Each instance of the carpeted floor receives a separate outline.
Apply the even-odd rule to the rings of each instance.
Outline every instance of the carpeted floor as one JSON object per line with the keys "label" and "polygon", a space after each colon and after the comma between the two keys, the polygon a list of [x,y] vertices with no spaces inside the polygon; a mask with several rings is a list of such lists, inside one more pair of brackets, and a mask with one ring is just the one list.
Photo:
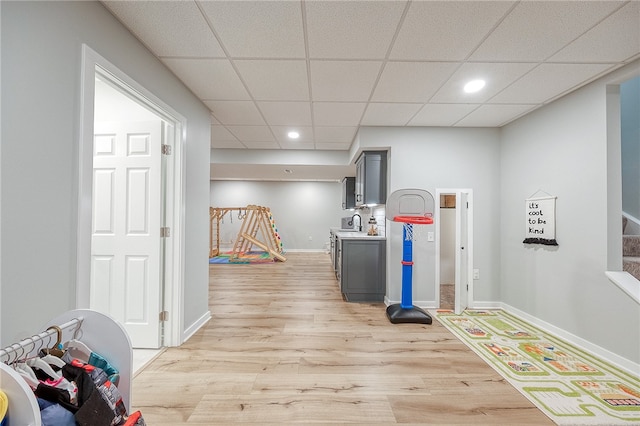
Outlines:
{"label": "carpeted floor", "polygon": [[446,309],[453,310],[455,301],[455,291],[454,284],[440,284],[440,309]]}
{"label": "carpeted floor", "polygon": [[460,315],[456,315],[449,311],[438,311],[436,318],[521,392],[558,425],[640,425],[640,377],[629,374],[501,310],[489,310],[485,311],[469,310]]}

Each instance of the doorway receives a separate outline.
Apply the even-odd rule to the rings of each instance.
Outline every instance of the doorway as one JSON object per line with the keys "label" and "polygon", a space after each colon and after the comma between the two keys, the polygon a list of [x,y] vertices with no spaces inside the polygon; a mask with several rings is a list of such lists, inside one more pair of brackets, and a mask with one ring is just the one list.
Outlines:
{"label": "doorway", "polygon": [[436,223],[438,227],[436,255],[436,305],[442,309],[449,309],[459,314],[471,304],[472,297],[473,259],[472,224],[472,194],[470,189],[444,189],[435,191],[438,204],[436,210]]}
{"label": "doorway", "polygon": [[182,300],[183,266],[182,197],[183,190],[182,167],[182,133],[184,119],[87,46],[83,46],[82,122],[80,152],[77,306],[106,313],[119,321],[128,333],[134,348],[158,348],[162,346],[176,346],[182,343]]}

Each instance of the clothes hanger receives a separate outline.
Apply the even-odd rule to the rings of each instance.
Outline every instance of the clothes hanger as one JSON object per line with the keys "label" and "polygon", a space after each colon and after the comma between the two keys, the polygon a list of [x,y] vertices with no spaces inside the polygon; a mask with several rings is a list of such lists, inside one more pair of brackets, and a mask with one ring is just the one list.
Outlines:
{"label": "clothes hanger", "polygon": [[35,374],[33,370],[25,363],[14,363],[14,369],[29,385],[32,389],[36,389],[40,383]]}
{"label": "clothes hanger", "polygon": [[72,339],[68,341],[63,346],[67,353],[67,357],[71,359],[78,359],[87,363],[90,357],[93,352],[87,345],[80,341],[76,339]]}
{"label": "clothes hanger", "polygon": [[[60,368],[64,367],[67,364],[62,359],[51,354],[47,353],[47,351],[43,350],[44,346],[44,339],[39,339],[40,344],[36,353],[38,353],[41,359],[45,362],[52,366]],[[50,344],[51,340],[51,336],[46,336],[49,337],[48,344]]]}
{"label": "clothes hanger", "polygon": [[[27,382],[32,389],[36,389],[39,385],[39,381],[32,368],[24,362],[19,361],[25,354],[25,348],[19,345],[18,349],[22,349],[20,355],[16,355],[16,358],[13,362],[13,367],[16,372]],[[17,354],[17,349],[15,353]]]}
{"label": "clothes hanger", "polygon": [[66,362],[60,358],[50,354],[44,354],[46,355],[40,357],[43,361],[52,366],[54,366],[60,368],[64,367],[66,364]]}
{"label": "clothes hanger", "polygon": [[65,355],[65,351],[61,350],[60,346],[62,338],[62,331],[60,327],[56,326],[51,326],[47,328],[47,331],[51,330],[55,330],[57,335],[57,339],[55,345],[49,348],[41,350],[45,354],[49,354],[61,358]]}
{"label": "clothes hanger", "polygon": [[35,368],[42,371],[48,376],[55,380],[59,380],[62,376],[57,373],[52,369],[51,365],[47,363],[37,356],[31,357],[29,359],[28,354],[35,351],[36,347],[36,343],[34,339],[35,335],[27,339],[30,340],[32,347],[31,351],[27,351],[27,347],[23,345],[23,354],[25,362],[29,367]]}
{"label": "clothes hanger", "polygon": [[49,363],[38,357],[26,359],[26,363],[29,367],[38,369],[45,373],[48,376],[55,381],[59,381],[62,377],[59,373],[55,372]]}

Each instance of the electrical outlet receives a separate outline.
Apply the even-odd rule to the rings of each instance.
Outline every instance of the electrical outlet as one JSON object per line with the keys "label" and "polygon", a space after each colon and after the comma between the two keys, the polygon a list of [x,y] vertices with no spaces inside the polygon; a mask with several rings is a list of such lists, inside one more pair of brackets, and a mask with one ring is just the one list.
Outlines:
{"label": "electrical outlet", "polygon": [[480,278],[479,269],[474,269],[473,272],[473,279],[475,280],[479,280]]}
{"label": "electrical outlet", "polygon": [[310,236],[308,237],[309,241],[312,241],[312,236]]}

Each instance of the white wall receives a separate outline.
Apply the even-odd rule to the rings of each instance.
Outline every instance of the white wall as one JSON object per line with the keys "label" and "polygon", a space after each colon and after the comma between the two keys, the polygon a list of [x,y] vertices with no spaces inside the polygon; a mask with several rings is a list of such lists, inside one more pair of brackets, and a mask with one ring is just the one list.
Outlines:
{"label": "white wall", "polygon": [[[473,282],[475,301],[488,302],[499,300],[499,264],[500,252],[499,181],[500,159],[499,129],[459,128],[434,128],[412,127],[408,128],[366,127],[359,130],[356,149],[373,150],[391,146],[388,165],[389,183],[388,195],[397,189],[412,188],[425,189],[435,196],[437,188],[469,188],[473,190],[474,208],[474,268],[479,269],[481,279]],[[417,306],[437,306],[435,298],[435,244],[419,240],[414,246],[414,284],[413,299]],[[402,226],[388,221],[387,230],[388,247],[387,264],[387,296],[392,301],[400,301],[401,286]],[[435,225],[419,225],[426,227],[437,229]]]}
{"label": "white wall", "polygon": [[[324,250],[329,242],[329,228],[334,227],[340,228],[340,217],[351,216],[354,212],[341,210],[341,196],[342,186],[340,182],[320,182],[272,181],[210,181],[210,207],[243,207],[250,204],[270,207],[285,250],[310,250],[319,251]],[[221,229],[221,238],[227,242],[231,239],[235,240],[240,223],[236,213],[231,224],[231,218],[227,215]]]}
{"label": "white wall", "polygon": [[208,229],[210,121],[208,110],[98,2],[15,2],[1,1],[2,37],[1,77],[2,149],[1,168],[2,219],[1,252],[2,256],[1,287],[2,296],[0,344],[4,345],[39,331],[43,323],[76,305],[76,257],[78,193],[78,149],[79,145],[81,46],[85,43],[175,110],[187,118],[186,140],[185,251],[184,328],[188,328],[208,311],[208,272],[207,261]]}
{"label": "white wall", "polygon": [[[635,363],[640,362],[640,306],[611,283],[605,276],[608,259],[608,240],[621,237],[608,234],[608,228],[620,230],[621,212],[620,199],[610,201],[608,179],[620,174],[618,157],[618,170],[607,170],[615,161],[608,165],[607,84],[618,82],[622,73],[629,73],[627,68],[595,82],[530,114],[503,128],[501,147],[501,191],[500,195],[501,243],[501,300],[508,305]],[[525,199],[539,190],[557,196],[556,225],[557,248],[524,245]],[[633,69],[640,70],[637,61]]]}

